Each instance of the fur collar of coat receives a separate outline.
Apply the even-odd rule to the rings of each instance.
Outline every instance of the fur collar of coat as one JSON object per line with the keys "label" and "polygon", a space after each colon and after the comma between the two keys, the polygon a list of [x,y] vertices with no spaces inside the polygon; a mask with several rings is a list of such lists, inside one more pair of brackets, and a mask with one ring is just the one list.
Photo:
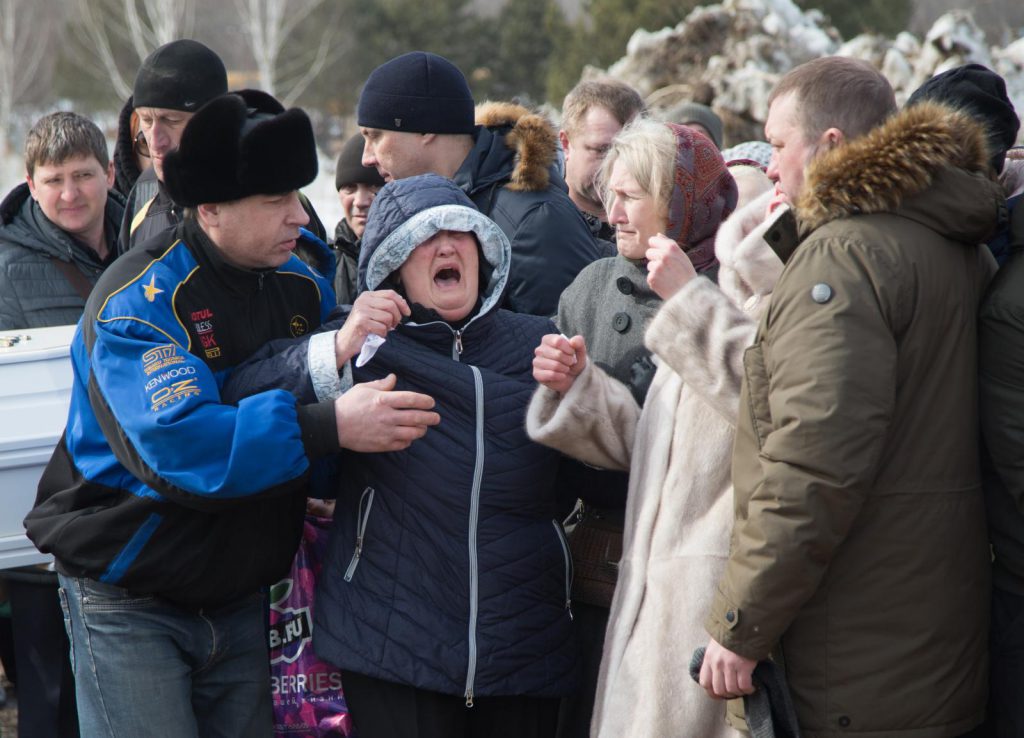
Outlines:
{"label": "fur collar of coat", "polygon": [[804,190],[797,203],[796,210],[802,231],[810,232],[829,222],[851,215],[890,212],[897,209],[907,200],[930,188],[942,170],[952,168],[983,175],[988,169],[989,156],[984,131],[968,114],[936,103],[924,102],[898,112],[887,121],[863,136],[854,139],[816,158],[808,169]]}
{"label": "fur collar of coat", "polygon": [[510,128],[505,137],[505,144],[516,153],[516,162],[507,188],[516,191],[541,191],[547,188],[550,180],[549,169],[555,162],[558,143],[557,132],[553,124],[540,114],[533,113],[523,106],[506,102],[485,102],[476,107],[476,123],[487,128]]}

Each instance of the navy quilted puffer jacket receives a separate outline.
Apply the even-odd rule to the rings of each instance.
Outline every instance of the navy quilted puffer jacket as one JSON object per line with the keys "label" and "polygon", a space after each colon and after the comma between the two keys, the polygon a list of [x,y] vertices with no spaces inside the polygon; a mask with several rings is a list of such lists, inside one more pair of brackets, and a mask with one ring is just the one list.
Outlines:
{"label": "navy quilted puffer jacket", "polygon": [[576,653],[570,610],[571,565],[561,528],[555,517],[555,479],[560,457],[528,439],[524,430],[525,409],[536,384],[532,377],[533,350],[544,334],[556,331],[549,320],[497,308],[508,276],[510,251],[507,239],[450,181],[432,174],[389,183],[376,197],[363,241],[360,264],[360,288],[373,289],[407,259],[415,247],[440,230],[474,231],[489,268],[476,314],[458,331],[443,322],[405,323],[394,330],[365,366],[353,369],[356,383],[397,374],[400,388],[427,393],[435,398],[442,422],[403,452],[344,456],[333,536],[320,587],[316,613],[315,644],[318,654],[346,670],[453,695],[509,695],[562,696],[575,687]]}

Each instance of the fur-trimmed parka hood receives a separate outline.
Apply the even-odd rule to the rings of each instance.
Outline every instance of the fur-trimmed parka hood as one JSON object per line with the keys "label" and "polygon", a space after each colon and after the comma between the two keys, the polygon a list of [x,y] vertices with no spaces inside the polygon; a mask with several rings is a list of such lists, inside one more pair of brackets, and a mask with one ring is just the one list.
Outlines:
{"label": "fur-trimmed parka hood", "polygon": [[518,104],[503,102],[485,102],[476,107],[477,129],[474,148],[455,175],[455,181],[470,195],[498,182],[507,182],[508,189],[525,192],[542,191],[554,180],[562,181],[555,167],[558,142],[556,129],[550,121]]}
{"label": "fur-trimmed parka hood", "polygon": [[[980,223],[993,220],[1002,194],[998,185],[987,176],[989,155],[983,128],[967,114],[936,103],[925,102],[903,110],[872,131],[820,156],[809,167],[803,192],[796,207],[801,234],[805,235],[832,221],[852,215],[878,213],[897,213],[925,223],[936,230],[965,243],[976,244],[992,232],[987,225],[979,235]],[[948,197],[936,198],[936,192],[949,193]]]}

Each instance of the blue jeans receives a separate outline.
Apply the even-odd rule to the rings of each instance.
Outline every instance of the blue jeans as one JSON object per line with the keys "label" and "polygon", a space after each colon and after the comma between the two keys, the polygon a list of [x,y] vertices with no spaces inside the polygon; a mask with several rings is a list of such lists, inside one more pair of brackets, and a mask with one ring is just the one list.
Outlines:
{"label": "blue jeans", "polygon": [[90,738],[218,738],[271,736],[273,725],[264,601],[258,593],[217,610],[190,612],[152,596],[139,594],[89,579],[61,576],[60,600],[71,645],[71,660],[75,676],[81,734]]}

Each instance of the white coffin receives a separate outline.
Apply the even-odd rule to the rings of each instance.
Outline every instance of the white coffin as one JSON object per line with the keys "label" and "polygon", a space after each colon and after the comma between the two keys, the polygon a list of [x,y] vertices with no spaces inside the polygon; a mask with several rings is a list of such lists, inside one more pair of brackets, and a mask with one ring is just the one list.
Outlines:
{"label": "white coffin", "polygon": [[24,534],[23,519],[34,504],[38,480],[66,424],[72,378],[69,350],[75,325],[17,331],[0,331],[0,500],[0,569],[48,561],[49,557],[38,552]]}

